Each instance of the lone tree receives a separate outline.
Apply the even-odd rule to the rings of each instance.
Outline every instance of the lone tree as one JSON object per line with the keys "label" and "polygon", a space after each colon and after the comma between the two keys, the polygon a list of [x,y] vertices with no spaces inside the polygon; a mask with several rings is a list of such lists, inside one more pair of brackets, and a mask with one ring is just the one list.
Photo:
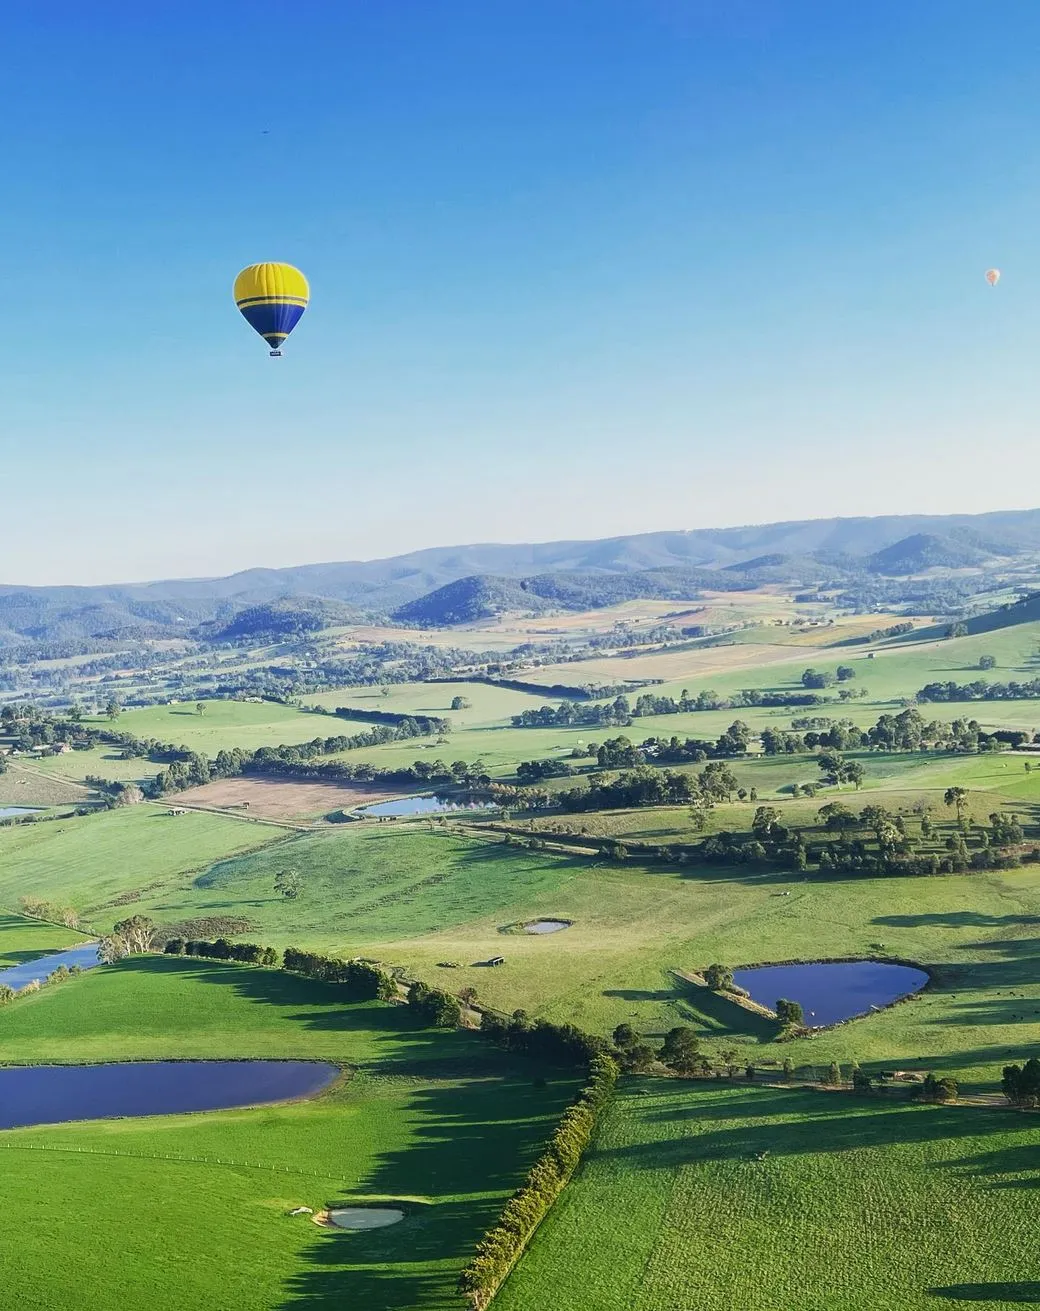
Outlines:
{"label": "lone tree", "polygon": [[705,973],[705,980],[709,988],[715,991],[727,990],[733,987],[733,971],[720,964],[710,964]]}
{"label": "lone tree", "polygon": [[778,1021],[784,1026],[804,1026],[804,1013],[801,1004],[792,1000],[782,998],[777,1000],[775,1008]]}
{"label": "lone tree", "polygon": [[105,709],[105,713],[108,718],[113,721],[119,718],[122,708],[119,702],[115,698],[111,698],[108,702]]}
{"label": "lone tree", "polygon": [[615,1028],[612,1036],[614,1044],[619,1050],[624,1051],[636,1045],[640,1040],[640,1036],[630,1024],[622,1023]]}
{"label": "lone tree", "polygon": [[466,698],[460,695],[456,695],[451,699],[450,708],[453,711],[457,711],[467,709],[471,707],[471,702]]}
{"label": "lone tree", "polygon": [[989,670],[994,668],[997,663],[996,658],[990,654],[984,654],[979,657],[978,666],[979,670]]}
{"label": "lone tree", "polygon": [[195,709],[197,714],[202,717],[206,712],[206,708],[204,703],[200,701],[196,703]]}
{"label": "lone tree", "polygon": [[149,917],[138,914],[115,923],[111,937],[116,945],[119,954],[115,959],[128,955],[139,954],[152,950],[155,940],[156,925]]}
{"label": "lone tree", "polygon": [[699,1066],[699,1044],[694,1030],[687,1026],[676,1026],[667,1033],[658,1058],[670,1068],[681,1074],[692,1074]]}
{"label": "lone tree", "polygon": [[944,802],[947,806],[955,807],[959,826],[964,827],[969,794],[967,789],[959,786],[954,786],[946,789],[944,796]]}
{"label": "lone tree", "polygon": [[285,899],[294,900],[298,898],[300,889],[300,880],[298,872],[294,869],[290,869],[277,872],[275,878],[274,887],[276,892],[280,893]]}

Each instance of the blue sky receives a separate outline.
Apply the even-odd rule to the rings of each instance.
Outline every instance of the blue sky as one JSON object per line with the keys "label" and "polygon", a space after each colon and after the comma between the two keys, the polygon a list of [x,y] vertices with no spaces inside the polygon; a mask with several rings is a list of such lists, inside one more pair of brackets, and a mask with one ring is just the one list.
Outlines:
{"label": "blue sky", "polygon": [[[9,330],[0,359],[0,436],[6,480],[3,582],[86,582],[221,573],[240,567],[381,556],[428,545],[591,536],[841,514],[966,511],[1037,504],[1040,323],[1040,5],[922,0],[853,5],[824,0],[284,0],[43,3],[5,12],[4,181],[0,229]],[[287,259],[309,274],[313,304],[278,362],[235,312],[229,289],[239,267],[259,259]],[[982,279],[991,264],[1004,270],[995,292]]]}

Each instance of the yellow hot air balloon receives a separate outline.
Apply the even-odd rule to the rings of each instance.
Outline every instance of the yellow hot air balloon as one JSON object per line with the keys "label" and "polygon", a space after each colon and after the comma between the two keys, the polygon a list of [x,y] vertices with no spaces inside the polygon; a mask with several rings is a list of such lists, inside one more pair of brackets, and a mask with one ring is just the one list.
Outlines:
{"label": "yellow hot air balloon", "polygon": [[1001,275],[999,269],[990,269],[985,272],[985,277],[990,286],[996,286],[999,281]]}
{"label": "yellow hot air balloon", "polygon": [[236,305],[251,327],[269,343],[271,356],[281,356],[280,348],[302,316],[309,302],[309,287],[306,277],[291,264],[266,262],[252,265],[239,272],[234,284],[234,296]]}

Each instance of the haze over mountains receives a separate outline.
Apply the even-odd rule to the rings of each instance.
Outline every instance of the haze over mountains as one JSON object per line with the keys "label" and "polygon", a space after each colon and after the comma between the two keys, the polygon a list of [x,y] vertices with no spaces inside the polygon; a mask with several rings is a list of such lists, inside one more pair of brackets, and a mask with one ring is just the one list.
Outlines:
{"label": "haze over mountains", "polygon": [[821,519],[729,528],[647,533],[592,540],[434,547],[380,560],[315,564],[276,569],[255,568],[220,578],[163,580],[145,584],[32,587],[0,585],[0,642],[187,635],[205,623],[201,636],[220,636],[249,608],[297,600],[316,617],[333,622],[390,615],[415,623],[460,623],[508,608],[532,611],[592,607],[635,597],[687,598],[701,588],[748,586],[773,581],[803,585],[865,575],[904,577],[932,569],[955,569],[1023,559],[1040,551],[1040,509],[943,516],[910,515]]}

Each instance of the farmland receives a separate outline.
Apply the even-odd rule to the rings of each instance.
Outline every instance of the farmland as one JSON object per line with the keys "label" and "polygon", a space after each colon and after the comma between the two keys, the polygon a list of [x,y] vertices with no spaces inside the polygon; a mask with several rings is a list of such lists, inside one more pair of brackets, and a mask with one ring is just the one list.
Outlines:
{"label": "farmland", "polygon": [[718,1311],[779,1311],[794,1306],[874,1311],[880,1307],[1006,1307],[1036,1300],[1035,1272],[1040,1244],[1021,1190],[1035,1187],[1035,1129],[1031,1120],[1006,1112],[876,1103],[817,1093],[632,1080],[619,1095],[581,1172],[538,1233],[495,1304],[502,1311],[533,1311],[551,1304],[573,1311],[672,1311],[695,1306]]}
{"label": "farmland", "polygon": [[[973,682],[985,655],[994,681],[1037,677],[1037,622],[942,641],[932,632],[862,645],[869,616],[794,626],[789,597],[734,598],[733,622],[768,621],[713,642],[530,667],[518,679],[572,685],[654,679],[654,695],[803,692],[802,671],[851,666],[854,696],[810,708],[746,706],[639,717],[628,727],[514,727],[512,717],[559,698],[480,682],[392,683],[309,693],[296,705],[225,701],[124,710],[115,727],[208,754],[364,731],[364,723],[305,708],[446,717],[449,733],[345,750],[332,760],[381,768],[460,761],[512,786],[520,761],[563,760],[576,774],[546,780],[546,809],[333,824],[322,818],[403,789],[399,781],[253,776],[218,778],[175,799],[0,829],[0,906],[12,912],[25,895],[72,907],[94,933],[133,913],[191,930],[368,959],[450,992],[473,988],[480,1004],[606,1034],[625,1022],[656,1047],[672,1026],[690,1025],[714,1066],[754,1066],[763,1085],[789,1060],[797,1081],[816,1082],[831,1063],[956,1077],[963,1097],[997,1103],[1001,1067],[1040,1052],[1040,862],[1040,761],[1022,751],[848,749],[864,773],[859,787],[824,785],[815,750],[764,756],[755,735],[809,714],[866,726],[903,710],[925,682]],[[0,1012],[6,1061],[261,1057],[327,1058],[358,1072],[315,1102],[251,1111],[21,1131],[0,1138],[89,1151],[12,1154],[17,1243],[32,1243],[30,1219],[64,1189],[147,1191],[140,1217],[169,1216],[164,1261],[197,1300],[223,1249],[233,1254],[222,1287],[244,1308],[361,1297],[376,1309],[450,1306],[453,1274],[544,1136],[570,1085],[554,1079],[536,1107],[531,1082],[468,1035],[414,1030],[401,1009],[331,1006],[321,987],[273,971],[144,955],[21,1000]],[[1022,1118],[991,1106],[936,1107],[744,1083],[628,1078],[590,1156],[498,1298],[505,1311],[552,1304],[660,1311],[714,1307],[1012,1305],[1028,1290],[1029,1237],[1001,1246],[1001,1234],[1021,1235],[1009,1199],[1028,1181]],[[928,877],[663,858],[662,851],[722,834],[748,836],[757,806],[768,802],[784,826],[818,843],[829,836],[817,812],[826,801],[880,809],[939,858],[962,836],[976,853],[995,813],[1025,826],[1018,859]],[[870,957],[919,963],[931,980],[913,999],[828,1030],[782,1036],[776,1021],[696,982],[707,965]],[[561,812],[555,794],[606,774],[585,748],[616,736],[715,739],[738,717],[750,727],[750,750],[726,760],[734,792],[704,811],[683,804]],[[105,746],[12,764],[0,782],[12,804],[69,805],[77,777],[148,778],[160,767]],[[148,1288],[143,1233],[120,1203],[76,1234],[68,1264],[51,1262],[40,1297],[61,1298],[75,1255],[91,1247],[124,1255],[114,1287],[125,1305]],[[398,1230],[361,1241],[284,1220],[286,1207],[354,1195],[414,1195],[418,1209]],[[925,720],[977,719],[984,729],[1040,730],[1040,700],[922,704]],[[76,933],[10,916],[0,924],[0,954],[13,961],[68,945]],[[978,1239],[956,1269],[942,1269],[942,1233],[963,1253],[962,1230]],[[565,931],[543,936],[515,931],[539,917],[568,921]],[[845,1252],[858,1275],[813,1282]],[[201,1217],[188,1201],[202,1185],[221,1217]],[[183,1162],[196,1144],[233,1165]],[[256,1157],[283,1176],[262,1179],[241,1164]],[[733,1214],[732,1241],[718,1241],[718,1215]],[[398,1237],[418,1242],[421,1260],[404,1260]],[[263,1235],[254,1289],[245,1271]],[[292,897],[275,887],[286,870],[297,879]],[[200,1253],[197,1272],[182,1274],[186,1250]],[[957,810],[944,801],[948,788],[965,789]],[[671,766],[695,780],[704,762]],[[495,1160],[481,1159],[481,1140],[495,1142]]]}
{"label": "farmland", "polygon": [[[469,1034],[416,1031],[403,1011],[375,1003],[345,1007],[332,988],[272,971],[158,959],[103,968],[13,1004],[4,1015],[5,1060],[97,1060],[219,1056],[314,1057],[362,1070],[314,1100],[250,1110],[83,1123],[8,1131],[0,1136],[9,1216],[0,1240],[7,1300],[33,1309],[82,1303],[98,1311],[145,1304],[162,1309],[230,1303],[257,1311],[286,1302],[325,1306],[360,1294],[375,1311],[444,1306],[469,1249],[540,1146],[574,1085],[551,1077],[543,1088]],[[287,1216],[292,1207],[398,1198],[407,1215],[400,1225],[374,1236],[338,1234]],[[53,1216],[65,1217],[56,1243]]]}

